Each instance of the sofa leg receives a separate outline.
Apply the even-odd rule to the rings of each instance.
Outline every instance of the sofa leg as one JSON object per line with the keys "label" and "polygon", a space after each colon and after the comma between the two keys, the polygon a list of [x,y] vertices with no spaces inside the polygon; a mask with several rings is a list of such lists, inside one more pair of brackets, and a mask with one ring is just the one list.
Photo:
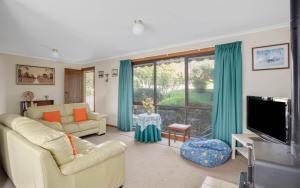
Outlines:
{"label": "sofa leg", "polygon": [[105,133],[96,133],[100,136],[105,135]]}
{"label": "sofa leg", "polygon": [[118,188],[123,188],[123,185],[122,185]]}

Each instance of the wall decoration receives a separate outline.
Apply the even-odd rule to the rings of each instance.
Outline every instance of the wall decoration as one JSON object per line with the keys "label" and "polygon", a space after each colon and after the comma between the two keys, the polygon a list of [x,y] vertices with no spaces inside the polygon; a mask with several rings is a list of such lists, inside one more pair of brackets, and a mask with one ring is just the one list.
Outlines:
{"label": "wall decoration", "polygon": [[286,43],[284,44],[280,44],[267,46],[259,47],[252,48],[252,70],[255,71],[263,70],[278,69],[288,69],[289,67],[289,45],[290,44]]}
{"label": "wall decoration", "polygon": [[108,76],[109,78],[109,74],[107,72],[105,75],[106,79],[105,80],[107,83],[109,81]]}
{"label": "wall decoration", "polygon": [[118,69],[112,69],[112,77],[117,77],[118,75]]}
{"label": "wall decoration", "polygon": [[30,91],[25,91],[22,95],[22,99],[25,101],[32,101],[34,98],[34,93]]}
{"label": "wall decoration", "polygon": [[19,85],[55,85],[55,70],[54,68],[44,67],[33,66],[25,65],[18,65],[17,63],[16,68],[16,84]]}
{"label": "wall decoration", "polygon": [[104,76],[104,71],[98,71],[98,78],[103,78]]}

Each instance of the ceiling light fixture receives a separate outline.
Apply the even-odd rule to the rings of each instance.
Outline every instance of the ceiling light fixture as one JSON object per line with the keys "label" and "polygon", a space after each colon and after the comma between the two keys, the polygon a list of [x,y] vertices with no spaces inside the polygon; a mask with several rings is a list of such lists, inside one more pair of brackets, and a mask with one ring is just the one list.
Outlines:
{"label": "ceiling light fixture", "polygon": [[135,20],[134,23],[132,30],[132,32],[136,35],[142,35],[144,31],[144,25],[142,21],[143,20]]}
{"label": "ceiling light fixture", "polygon": [[57,59],[61,56],[60,55],[58,51],[58,49],[54,48],[52,50],[51,56],[52,54],[52,57]]}

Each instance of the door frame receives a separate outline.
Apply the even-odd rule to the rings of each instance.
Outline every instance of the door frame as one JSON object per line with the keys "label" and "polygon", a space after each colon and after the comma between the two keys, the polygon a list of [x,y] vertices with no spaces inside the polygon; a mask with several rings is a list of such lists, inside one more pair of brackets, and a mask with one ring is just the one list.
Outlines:
{"label": "door frame", "polygon": [[[96,104],[95,106],[96,102],[95,91],[96,91],[95,84],[96,75],[95,74],[95,66],[91,67],[88,67],[80,69],[83,71],[83,82],[85,82],[84,78],[85,79],[84,75],[85,77],[84,72],[87,71],[93,71],[94,73],[93,85],[94,91],[94,113],[96,110]],[[85,97],[85,83],[83,83],[83,98],[84,102],[86,102]]]}

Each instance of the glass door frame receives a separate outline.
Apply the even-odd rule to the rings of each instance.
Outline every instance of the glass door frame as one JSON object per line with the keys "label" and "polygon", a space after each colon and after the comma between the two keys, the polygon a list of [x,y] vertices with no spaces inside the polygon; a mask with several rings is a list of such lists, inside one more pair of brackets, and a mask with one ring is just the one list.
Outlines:
{"label": "glass door frame", "polygon": [[[212,51],[212,52],[189,55],[175,57],[176,58],[184,58],[184,74],[185,94],[184,92],[185,97],[185,101],[183,106],[173,105],[158,105],[157,102],[157,91],[156,93],[157,87],[157,61],[165,59],[174,59],[174,57],[167,57],[166,58],[148,61],[136,63],[133,62],[132,70],[134,67],[139,65],[146,64],[153,64],[154,68],[153,67],[154,74],[153,72],[154,80],[154,86],[153,93],[154,91],[153,97],[155,113],[157,113],[158,108],[160,107],[164,108],[164,107],[168,108],[179,109],[183,109],[184,111],[184,123],[187,124],[188,120],[188,113],[190,109],[202,109],[207,110],[205,109],[210,109],[212,108],[207,106],[201,105],[195,105],[189,104],[189,59],[195,57],[208,56],[215,55],[214,51]],[[133,101],[133,105],[142,105],[141,101],[134,101],[134,92],[133,92]],[[131,74],[134,74],[134,70],[133,69]],[[165,132],[161,132],[164,136]],[[131,85],[134,87],[134,84],[134,83]],[[133,82],[133,78],[132,81]]]}
{"label": "glass door frame", "polygon": [[96,92],[95,83],[96,76],[95,73],[95,67],[88,67],[86,68],[82,68],[83,74],[82,73],[83,77],[83,83],[84,81],[83,88],[83,95],[85,104],[86,102],[86,98],[85,89],[86,91],[85,84],[85,73],[88,72],[93,72],[94,77],[93,78],[93,88],[94,90],[93,95],[94,101],[94,105],[93,109],[90,110],[94,112],[95,112],[96,108],[95,110],[96,107],[95,102],[96,97],[95,99],[95,90]]}

